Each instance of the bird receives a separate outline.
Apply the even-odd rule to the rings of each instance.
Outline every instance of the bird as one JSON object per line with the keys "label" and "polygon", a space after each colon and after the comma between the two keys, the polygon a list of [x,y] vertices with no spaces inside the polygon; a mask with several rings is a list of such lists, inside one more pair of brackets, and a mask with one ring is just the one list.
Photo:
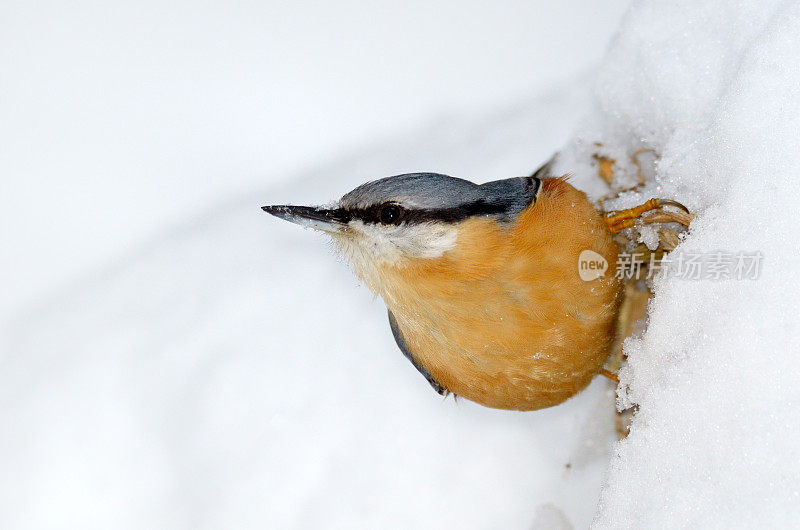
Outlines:
{"label": "bird", "polygon": [[585,388],[603,368],[614,346],[623,292],[623,281],[609,270],[587,282],[579,273],[580,254],[588,250],[602,262],[615,265],[620,250],[612,235],[629,226],[642,213],[659,207],[658,198],[638,207],[606,215],[597,209],[584,193],[570,184],[568,177],[549,175],[549,163],[531,175],[479,183],[438,173],[408,173],[370,181],[353,189],[329,206],[263,205],[263,211],[287,221],[327,233],[358,279],[386,303],[390,327],[397,346],[437,393],[458,396],[491,408],[526,411],[559,405]]}

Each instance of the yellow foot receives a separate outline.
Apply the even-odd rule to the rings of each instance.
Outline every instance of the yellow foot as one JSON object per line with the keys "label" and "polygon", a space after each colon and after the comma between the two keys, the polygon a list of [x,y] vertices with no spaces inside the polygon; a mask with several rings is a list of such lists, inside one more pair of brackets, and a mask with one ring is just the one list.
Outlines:
{"label": "yellow foot", "polygon": [[613,166],[616,160],[595,153],[592,158],[598,163],[598,174],[610,188],[611,187],[614,175]]}
{"label": "yellow foot", "polygon": [[599,373],[599,374],[616,383],[619,384],[619,380],[617,374],[608,370],[602,367]]}
{"label": "yellow foot", "polygon": [[676,201],[670,200],[652,198],[643,204],[636,207],[610,213],[605,219],[605,221],[610,233],[614,234],[619,232],[634,225],[636,219],[645,213],[654,210],[667,206],[673,206],[683,210],[689,215],[689,210],[684,206]]}

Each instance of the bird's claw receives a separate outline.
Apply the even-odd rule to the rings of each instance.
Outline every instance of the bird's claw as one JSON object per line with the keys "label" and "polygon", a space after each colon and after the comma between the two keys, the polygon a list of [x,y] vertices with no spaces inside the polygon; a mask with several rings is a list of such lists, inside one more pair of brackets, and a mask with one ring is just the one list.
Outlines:
{"label": "bird's claw", "polygon": [[[676,222],[688,227],[690,222],[694,217],[684,205],[674,200],[652,198],[637,207],[612,212],[605,217],[605,223],[610,233],[615,234],[634,225],[637,219],[645,213],[655,210],[660,210],[660,211],[642,220],[647,224],[662,222]],[[683,210],[683,212],[676,212],[661,209],[666,206],[671,206]]]}

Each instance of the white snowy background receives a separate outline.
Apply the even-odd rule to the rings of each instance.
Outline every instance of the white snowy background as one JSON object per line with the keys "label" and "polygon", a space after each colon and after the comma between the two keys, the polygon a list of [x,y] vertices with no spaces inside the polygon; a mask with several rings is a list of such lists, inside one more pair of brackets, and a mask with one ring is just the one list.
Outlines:
{"label": "white snowy background", "polygon": [[[581,528],[792,527],[800,518],[800,398],[798,372],[800,295],[793,198],[800,171],[800,7],[793,2],[637,2],[624,14],[626,2],[525,3],[279,4],[3,3],[0,21],[2,219],[5,286],[0,373],[0,525],[4,528]],[[562,406],[529,414],[497,411],[437,397],[394,347],[383,309],[332,255],[323,237],[268,217],[257,207],[269,203],[327,202],[367,179],[413,170],[433,170],[482,181],[524,174],[561,149],[560,168],[594,196],[605,193],[589,161],[596,140],[616,159],[622,180],[632,172],[629,154],[646,147],[661,156],[643,193],[620,201],[628,205],[656,195],[681,200],[699,214],[681,249],[763,252],[764,264],[759,280],[687,281],[668,274],[656,282],[647,331],[628,345],[620,401],[639,406],[630,437],[615,444],[613,386],[601,380]]]}

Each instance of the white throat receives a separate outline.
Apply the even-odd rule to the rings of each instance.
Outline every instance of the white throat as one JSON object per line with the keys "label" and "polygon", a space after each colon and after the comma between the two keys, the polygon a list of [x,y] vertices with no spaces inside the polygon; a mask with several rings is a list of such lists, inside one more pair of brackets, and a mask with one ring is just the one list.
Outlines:
{"label": "white throat", "polygon": [[348,229],[333,236],[334,243],[340,255],[348,261],[356,275],[376,294],[381,294],[383,280],[381,271],[387,267],[402,267],[411,259],[431,259],[439,257],[456,246],[458,229],[455,225],[442,223],[430,223],[390,225],[375,223],[364,223],[359,220],[349,222]]}

